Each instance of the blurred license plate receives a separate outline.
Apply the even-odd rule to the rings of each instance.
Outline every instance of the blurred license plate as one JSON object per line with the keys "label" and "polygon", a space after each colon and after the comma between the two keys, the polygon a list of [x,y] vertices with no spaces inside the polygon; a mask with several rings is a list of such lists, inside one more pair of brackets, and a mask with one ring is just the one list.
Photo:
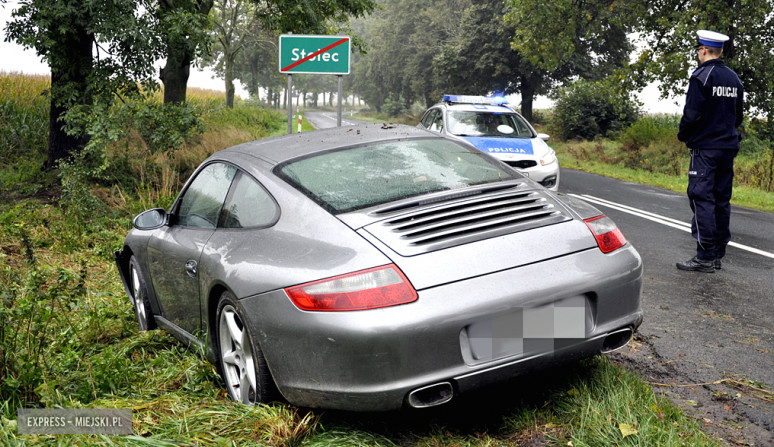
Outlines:
{"label": "blurred license plate", "polygon": [[551,352],[564,345],[571,344],[586,337],[586,328],[591,319],[585,296],[576,296],[538,307],[515,309],[503,314],[494,315],[489,318],[469,325],[462,331],[461,338],[463,353],[474,362],[496,359],[508,356]]}

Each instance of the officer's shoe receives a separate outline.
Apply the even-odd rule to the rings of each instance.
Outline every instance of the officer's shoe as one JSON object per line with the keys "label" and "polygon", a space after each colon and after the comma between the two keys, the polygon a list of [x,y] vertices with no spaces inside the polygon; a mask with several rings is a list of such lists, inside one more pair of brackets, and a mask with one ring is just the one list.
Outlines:
{"label": "officer's shoe", "polygon": [[715,269],[715,264],[713,260],[702,260],[697,257],[693,257],[693,258],[685,262],[678,262],[676,265],[678,269],[682,270],[691,271],[695,271],[707,273],[714,273]]}
{"label": "officer's shoe", "polygon": [[720,258],[716,258],[714,261],[714,266],[715,270],[720,270],[722,267],[721,260]]}

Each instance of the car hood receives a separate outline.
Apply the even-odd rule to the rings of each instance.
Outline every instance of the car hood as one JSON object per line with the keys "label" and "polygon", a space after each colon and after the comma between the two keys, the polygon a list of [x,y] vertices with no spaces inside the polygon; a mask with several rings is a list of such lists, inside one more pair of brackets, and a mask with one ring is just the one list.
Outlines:
{"label": "car hood", "polygon": [[507,154],[534,155],[535,151],[532,139],[526,138],[513,138],[491,137],[461,137],[465,140],[472,144],[481,151],[492,154]]}
{"label": "car hood", "polygon": [[400,267],[418,290],[559,257],[597,247],[596,242],[588,228],[554,196],[545,190],[527,188],[523,186],[482,193],[474,196],[429,203],[417,200],[370,211],[370,216],[389,216],[358,228],[358,233],[369,241]]}

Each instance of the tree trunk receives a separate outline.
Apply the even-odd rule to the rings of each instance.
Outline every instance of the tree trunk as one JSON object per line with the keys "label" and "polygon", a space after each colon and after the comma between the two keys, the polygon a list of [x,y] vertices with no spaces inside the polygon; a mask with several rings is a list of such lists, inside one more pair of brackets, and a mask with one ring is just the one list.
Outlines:
{"label": "tree trunk", "polygon": [[180,103],[185,102],[186,98],[187,83],[190,73],[190,65],[193,59],[193,51],[181,48],[174,49],[169,47],[167,54],[167,59],[166,64],[160,71],[160,78],[164,86],[164,103],[171,103],[175,102]]}
{"label": "tree trunk", "polygon": [[49,119],[48,157],[45,165],[47,169],[55,168],[59,161],[67,158],[79,152],[89,141],[88,135],[69,135],[64,131],[65,124],[61,119],[71,106],[76,104],[89,106],[93,104],[93,99],[89,91],[89,81],[93,68],[92,50],[93,34],[81,27],[74,27],[66,50],[66,54],[62,60],[55,60],[51,62],[51,95]]}
{"label": "tree trunk", "polygon": [[521,77],[521,96],[522,100],[521,107],[521,114],[527,121],[532,122],[533,118],[533,103],[536,89],[534,85],[525,77]]}
{"label": "tree trunk", "polygon": [[[185,102],[186,98],[187,83],[190,73],[190,66],[195,57],[197,42],[185,35],[170,34],[166,36],[167,53],[166,64],[160,71],[160,78],[164,86],[164,103]],[[170,14],[177,9],[182,9],[189,13],[207,17],[213,5],[214,0],[196,0],[189,2],[176,2],[168,0],[163,0],[159,2],[162,15]]]}
{"label": "tree trunk", "polygon": [[234,63],[233,60],[235,56],[232,55],[231,57],[226,57],[225,66],[225,78],[226,100],[226,108],[233,108],[234,104],[235,88],[233,80]]}

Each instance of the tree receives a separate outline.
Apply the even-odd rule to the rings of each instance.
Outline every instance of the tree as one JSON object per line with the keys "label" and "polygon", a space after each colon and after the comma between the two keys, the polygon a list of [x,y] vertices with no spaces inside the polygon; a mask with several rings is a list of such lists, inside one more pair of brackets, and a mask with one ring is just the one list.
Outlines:
{"label": "tree", "polygon": [[700,29],[708,29],[727,34],[731,39],[724,45],[723,58],[727,65],[736,71],[745,86],[745,105],[747,110],[766,117],[769,124],[774,123],[774,39],[774,0],[726,0],[711,2],[692,0],[665,0],[657,2],[643,2],[639,29],[646,47],[640,55],[637,67],[641,76],[660,81],[660,88],[663,97],[684,95],[687,87],[688,73],[698,64],[694,47],[697,40],[696,31]]}
{"label": "tree", "polygon": [[215,2],[211,16],[212,24],[212,37],[215,42],[211,50],[210,58],[204,62],[215,65],[215,72],[224,77],[226,96],[226,107],[233,108],[235,90],[234,83],[236,58],[243,51],[248,43],[259,31],[259,26],[255,19],[254,10],[254,5],[244,0],[220,0]]}
{"label": "tree", "polygon": [[245,49],[237,55],[235,62],[235,78],[240,80],[252,97],[259,98],[260,88],[265,88],[267,92],[267,103],[274,105],[278,94],[287,82],[278,71],[278,49],[277,44],[278,38],[277,33],[266,29],[262,26],[256,26],[251,29],[250,37],[245,40]]}
{"label": "tree", "polygon": [[392,0],[382,3],[381,9],[354,26],[357,32],[367,44],[368,52],[354,61],[354,89],[369,105],[379,112],[390,94],[395,98],[403,98],[404,106],[408,107],[417,100],[423,100],[426,106],[440,97],[434,75],[434,56],[440,52],[452,33],[458,32],[458,15],[471,4],[469,0],[433,0],[430,4],[406,0]]}
{"label": "tree", "polygon": [[538,94],[545,93],[551,82],[547,71],[536,67],[511,47],[510,43],[515,31],[501,20],[507,10],[501,0],[485,0],[471,5],[465,11],[459,22],[459,32],[453,36],[434,61],[438,83],[453,92],[484,95],[496,92],[504,95],[521,92],[521,112],[528,120],[532,120],[532,106],[534,97]]}
{"label": "tree", "polygon": [[197,56],[204,56],[209,48],[209,13],[214,3],[214,0],[159,0],[155,7],[155,12],[159,26],[155,32],[163,38],[166,59],[164,67],[160,69],[159,77],[164,85],[164,103],[185,103],[188,79],[190,74],[190,66]]}
{"label": "tree", "polygon": [[621,75],[622,68],[627,66],[633,47],[627,36],[637,19],[638,5],[635,0],[559,0],[548,2],[541,0],[504,0],[508,10],[504,20],[513,27],[512,47],[533,66],[540,70],[544,70],[551,79],[564,83],[580,78],[597,81],[614,74],[619,77],[621,89],[631,88],[633,78]]}
{"label": "tree", "polygon": [[7,27],[7,39],[13,40],[27,48],[34,48],[51,68],[50,112],[47,168],[54,168],[58,162],[80,151],[89,140],[83,129],[84,123],[75,117],[88,117],[90,108],[96,103],[111,104],[117,95],[135,95],[141,92],[138,82],[152,87],[153,68],[152,63],[159,55],[159,43],[146,33],[154,26],[153,17],[141,13],[141,9],[150,5],[132,0],[72,0],[65,2],[53,0],[22,0]]}
{"label": "tree", "polygon": [[636,20],[636,6],[632,0],[558,0],[550,2],[539,0],[504,0],[508,10],[504,20],[515,28],[511,45],[535,66],[550,71],[569,68],[569,74],[593,80],[599,80],[617,68],[626,64],[633,48],[627,37]]}

